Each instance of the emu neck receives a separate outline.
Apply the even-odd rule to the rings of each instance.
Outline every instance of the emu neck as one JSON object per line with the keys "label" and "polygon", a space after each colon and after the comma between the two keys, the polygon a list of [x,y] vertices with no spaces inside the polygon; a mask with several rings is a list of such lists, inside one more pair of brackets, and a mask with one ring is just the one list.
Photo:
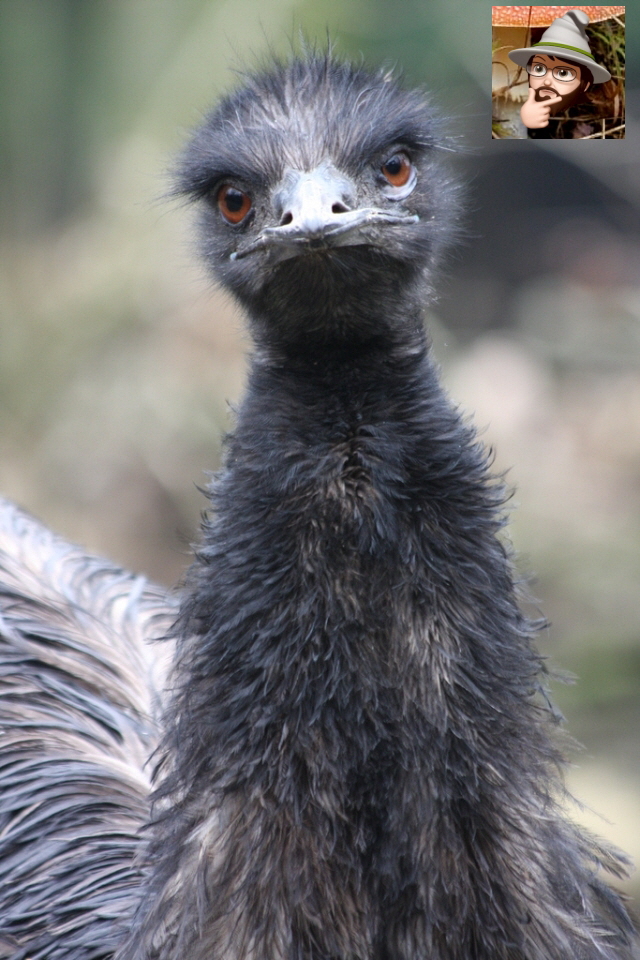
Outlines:
{"label": "emu neck", "polygon": [[361,357],[367,361],[377,353],[390,357],[425,348],[425,337],[422,319],[424,302],[429,290],[424,277],[400,262],[380,256],[373,264],[361,248],[355,247],[340,253],[340,260],[329,269],[324,256],[310,257],[303,271],[296,261],[285,261],[257,299],[247,304],[253,334],[259,348],[267,356],[294,369],[308,358],[335,366],[342,360],[347,364]]}
{"label": "emu neck", "polygon": [[[443,393],[429,359],[425,332],[416,316],[373,337],[317,346],[315,353],[280,342],[262,347],[254,359],[235,434],[229,440],[226,468],[210,491],[214,510],[194,577],[185,626],[185,715],[201,737],[210,722],[217,741],[231,738],[219,706],[232,703],[238,737],[239,700],[246,706],[246,737],[256,710],[270,716],[271,729],[302,729],[307,723],[326,723],[339,687],[348,677],[354,699],[380,696],[361,688],[394,685],[413,659],[427,656],[429,627],[453,610],[478,618],[491,606],[485,594],[492,567],[505,592],[505,619],[515,618],[503,550],[495,539],[500,498],[488,477],[485,455]],[[452,627],[437,642],[460,656],[460,626]],[[227,761],[216,774],[226,782],[233,766]],[[389,707],[400,725],[401,704]],[[195,695],[199,678],[203,678],[201,698]],[[282,691],[282,700],[273,694],[273,685]],[[387,673],[391,657],[394,677]]]}
{"label": "emu neck", "polygon": [[258,397],[272,417],[289,416],[291,426],[296,430],[298,418],[322,421],[322,432],[329,435],[343,431],[347,423],[358,424],[363,418],[387,420],[394,417],[395,395],[399,392],[420,404],[436,382],[429,359],[429,342],[420,317],[407,321],[403,330],[388,329],[366,338],[358,332],[329,339],[311,336],[292,342],[277,342],[258,347],[250,368],[249,387],[240,415],[238,430],[242,432],[246,417],[252,418],[257,414],[252,402]]}

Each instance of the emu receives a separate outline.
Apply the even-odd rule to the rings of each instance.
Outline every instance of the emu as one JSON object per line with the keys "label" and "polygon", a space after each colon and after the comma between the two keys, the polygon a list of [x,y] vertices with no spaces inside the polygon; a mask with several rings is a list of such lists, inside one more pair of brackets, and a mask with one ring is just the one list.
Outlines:
{"label": "emu", "polygon": [[[176,617],[171,599],[143,581],[70,548],[9,505],[4,506],[2,717],[4,744],[0,770],[1,954],[16,960],[565,960],[632,958],[636,936],[621,899],[600,877],[601,869],[623,876],[626,860],[580,832],[560,811],[562,757],[554,737],[554,716],[541,692],[542,665],[533,645],[535,629],[518,607],[512,564],[502,538],[504,490],[490,472],[487,454],[440,387],[421,316],[440,254],[456,225],[458,194],[442,162],[443,132],[423,92],[405,89],[390,76],[314,54],[252,74],[208,116],[178,161],[176,190],[198,205],[203,256],[214,276],[244,306],[254,343],[247,386],[223,469],[208,491],[212,505]],[[155,675],[145,639],[169,632],[176,647],[170,676]],[[145,761],[153,754],[153,793]]]}

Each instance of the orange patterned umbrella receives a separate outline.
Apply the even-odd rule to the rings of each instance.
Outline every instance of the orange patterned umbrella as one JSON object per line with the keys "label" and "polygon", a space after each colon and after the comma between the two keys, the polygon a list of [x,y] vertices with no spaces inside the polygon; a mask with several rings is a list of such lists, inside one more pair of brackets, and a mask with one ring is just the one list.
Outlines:
{"label": "orange patterned umbrella", "polygon": [[550,25],[553,20],[571,10],[582,10],[589,16],[590,22],[596,22],[624,14],[625,6],[492,6],[492,25],[497,26],[545,27]]}

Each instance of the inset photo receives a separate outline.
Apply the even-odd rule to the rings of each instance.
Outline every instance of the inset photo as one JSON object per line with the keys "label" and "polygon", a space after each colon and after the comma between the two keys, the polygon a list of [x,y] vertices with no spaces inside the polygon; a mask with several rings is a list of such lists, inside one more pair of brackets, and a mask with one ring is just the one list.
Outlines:
{"label": "inset photo", "polygon": [[625,6],[493,6],[492,11],[492,139],[623,139],[625,135]]}

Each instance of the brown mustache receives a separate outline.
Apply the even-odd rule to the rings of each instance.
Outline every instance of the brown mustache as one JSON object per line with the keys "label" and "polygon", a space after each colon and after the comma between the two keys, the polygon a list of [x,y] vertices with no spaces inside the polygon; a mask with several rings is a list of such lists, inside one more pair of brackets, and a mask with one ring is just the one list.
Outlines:
{"label": "brown mustache", "polygon": [[[554,88],[549,86],[538,88],[535,91],[535,100],[539,102],[543,101],[550,98],[557,96],[564,96]],[[544,96],[541,94],[547,94]]]}

